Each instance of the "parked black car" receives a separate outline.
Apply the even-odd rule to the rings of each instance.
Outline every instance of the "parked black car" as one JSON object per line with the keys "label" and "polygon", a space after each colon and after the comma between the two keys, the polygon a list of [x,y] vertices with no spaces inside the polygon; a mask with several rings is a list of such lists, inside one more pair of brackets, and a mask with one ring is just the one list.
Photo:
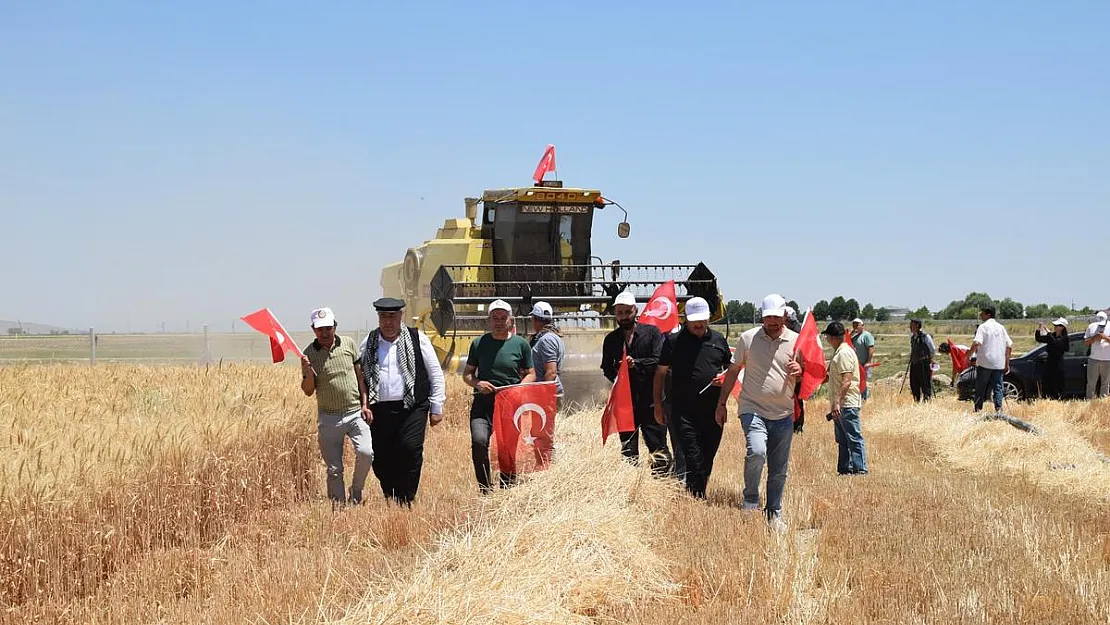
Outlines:
{"label": "parked black car", "polygon": [[[1005,376],[1003,384],[1006,397],[1011,400],[1017,400],[1041,397],[1041,381],[1047,356],[1045,345],[1040,345],[1023,355],[1010,359],[1010,373]],[[1064,398],[1085,398],[1087,363],[1089,349],[1084,343],[1083,332],[1069,333],[1069,351],[1064,357],[1063,364],[1065,380]],[[971,401],[974,397],[976,373],[973,367],[961,373],[956,384],[959,401]]]}

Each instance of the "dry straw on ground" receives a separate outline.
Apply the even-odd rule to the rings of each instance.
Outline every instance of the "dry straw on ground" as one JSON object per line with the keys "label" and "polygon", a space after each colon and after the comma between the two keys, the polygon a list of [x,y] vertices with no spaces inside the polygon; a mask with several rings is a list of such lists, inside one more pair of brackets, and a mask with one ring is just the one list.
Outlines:
{"label": "dry straw on ground", "polygon": [[484,500],[464,527],[447,535],[415,574],[384,580],[344,623],[454,623],[458,624],[567,623],[591,623],[590,617],[605,609],[667,599],[677,593],[681,587],[668,579],[668,566],[652,549],[661,539],[659,511],[673,504],[679,492],[674,482],[652,479],[646,469],[630,466],[613,453],[619,442],[614,435],[606,449],[598,444],[599,422],[596,409],[561,416],[557,422],[559,443],[551,469],[529,475],[527,481]]}
{"label": "dry straw on ground", "polygon": [[790,530],[771,533],[760,516],[739,511],[744,443],[735,415],[727,425],[706,502],[685,497],[672,480],[657,480],[619,460],[616,440],[600,448],[597,412],[567,417],[558,427],[559,454],[555,466],[513,489],[479,498],[470,464],[467,389],[452,378],[446,423],[428,432],[420,496],[412,511],[386,505],[368,483],[367,505],[333,513],[322,495],[323,476],[315,440],[313,402],[299,393],[295,368],[259,366],[196,367],[61,366],[0,369],[0,511],[3,582],[0,622],[135,623],[503,622],[690,623],[1110,623],[1110,505],[1104,497],[1110,482],[1097,461],[1110,452],[1110,402],[1017,405],[1007,409],[1049,433],[1037,438],[999,422],[971,421],[967,404],[947,399],[917,407],[896,389],[880,389],[863,414],[872,475],[845,479],[834,474],[836,447],[820,401],[811,403],[805,433],[795,438],[784,506]]}

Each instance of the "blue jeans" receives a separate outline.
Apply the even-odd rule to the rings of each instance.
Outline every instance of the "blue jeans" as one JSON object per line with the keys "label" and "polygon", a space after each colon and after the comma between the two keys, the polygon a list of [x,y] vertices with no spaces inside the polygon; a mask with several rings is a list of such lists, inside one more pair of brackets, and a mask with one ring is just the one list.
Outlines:
{"label": "blue jeans", "polygon": [[770,516],[780,514],[782,497],[787,475],[787,470],[793,431],[793,422],[789,417],[772,421],[753,413],[740,414],[740,419],[745,433],[747,451],[745,460],[743,500],[746,506],[758,506],[759,498],[759,485],[764,465],[768,466],[766,501],[765,509]]}
{"label": "blue jeans", "polygon": [[862,435],[859,408],[842,408],[840,418],[833,421],[835,439],[839,447],[838,455],[837,470],[839,474],[846,474],[863,472],[867,471],[865,445]]}
{"label": "blue jeans", "polygon": [[977,412],[981,410],[989,391],[993,391],[993,400],[996,411],[1001,411],[1004,396],[1003,391],[1003,384],[1004,370],[987,369],[982,367],[976,367],[976,383],[974,401],[974,411]]}

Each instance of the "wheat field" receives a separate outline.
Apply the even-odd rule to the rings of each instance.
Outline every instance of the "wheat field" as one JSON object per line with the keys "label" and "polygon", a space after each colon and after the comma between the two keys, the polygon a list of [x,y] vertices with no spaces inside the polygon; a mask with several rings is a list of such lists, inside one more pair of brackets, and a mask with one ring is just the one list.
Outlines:
{"label": "wheat field", "polygon": [[1110,402],[1019,404],[1006,409],[1045,432],[1037,437],[997,421],[981,421],[950,397],[920,407],[895,390],[879,389],[862,413],[872,475],[842,478],[835,473],[836,445],[817,401],[803,435],[795,438],[784,504],[788,531],[772,533],[760,516],[739,511],[744,436],[734,415],[728,424],[705,502],[691,500],[674,481],[621,461],[615,439],[601,447],[598,410],[592,408],[559,417],[555,464],[516,487],[479,498],[470,465],[467,388],[451,381],[446,421],[428,432],[420,494],[411,511],[384,504],[370,476],[366,505],[333,512],[324,495],[323,468],[315,442],[314,402],[300,393],[295,369],[258,365],[160,367],[53,365],[0,368],[0,528],[0,621],[10,623],[947,623],[1109,623],[1110,615]]}

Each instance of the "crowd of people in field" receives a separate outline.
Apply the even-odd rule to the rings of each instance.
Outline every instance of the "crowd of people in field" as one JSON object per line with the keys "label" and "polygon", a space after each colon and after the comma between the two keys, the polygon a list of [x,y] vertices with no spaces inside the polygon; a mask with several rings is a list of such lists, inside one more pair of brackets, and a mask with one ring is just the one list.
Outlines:
{"label": "crowd of people in field", "polygon": [[[746,442],[742,509],[763,512],[771,525],[782,527],[782,502],[793,436],[804,431],[806,409],[798,394],[806,366],[823,368],[828,389],[826,419],[831,422],[838,446],[837,473],[846,476],[866,475],[870,469],[859,419],[868,393],[860,380],[874,363],[875,340],[861,319],[854,319],[849,333],[838,320],[830,322],[821,333],[833,352],[828,362],[808,363],[800,349],[797,316],[778,293],[765,296],[760,307],[761,323],[742,333],[734,346],[709,324],[712,309],[704,299],[695,296],[684,303],[685,322],[669,334],[638,320],[639,307],[633,294],[625,291],[614,299],[616,326],[604,339],[599,373],[613,383],[624,363],[628,372],[635,427],[620,435],[623,456],[637,463],[642,437],[654,475],[678,477],[693,497],[704,498],[729,412],[727,400],[738,383],[737,412]],[[372,468],[387,500],[410,507],[418,492],[426,428],[441,423],[446,396],[443,372],[428,336],[403,324],[404,301],[385,297],[374,303],[380,325],[358,344],[337,334],[335,314],[325,307],[310,315],[316,339],[303,351],[301,389],[317,399],[319,445],[327,470],[328,497],[336,504],[361,503],[366,479]],[[560,374],[566,350],[551,305],[538,301],[531,310],[532,335],[516,334],[512,306],[498,299],[487,307],[489,331],[472,341],[461,378],[474,391],[469,410],[472,459],[477,487],[482,494],[513,483],[515,475],[494,474],[489,455],[496,393],[503,387],[554,380],[561,405],[563,390]],[[991,307],[984,307],[971,347],[960,346],[977,369],[974,410],[979,411],[989,396],[1002,409],[1002,378],[1008,370],[1013,343]],[[909,378],[915,401],[929,401],[937,347],[918,319],[911,322]],[[1086,331],[1095,377],[1101,376],[1103,394],[1110,383],[1110,341],[1104,312]],[[1050,332],[1041,324],[1036,339],[1049,345],[1046,388],[1059,389],[1058,359],[1068,350],[1067,321],[1059,318]],[[343,484],[343,439],[352,440],[357,465],[348,491]]]}

